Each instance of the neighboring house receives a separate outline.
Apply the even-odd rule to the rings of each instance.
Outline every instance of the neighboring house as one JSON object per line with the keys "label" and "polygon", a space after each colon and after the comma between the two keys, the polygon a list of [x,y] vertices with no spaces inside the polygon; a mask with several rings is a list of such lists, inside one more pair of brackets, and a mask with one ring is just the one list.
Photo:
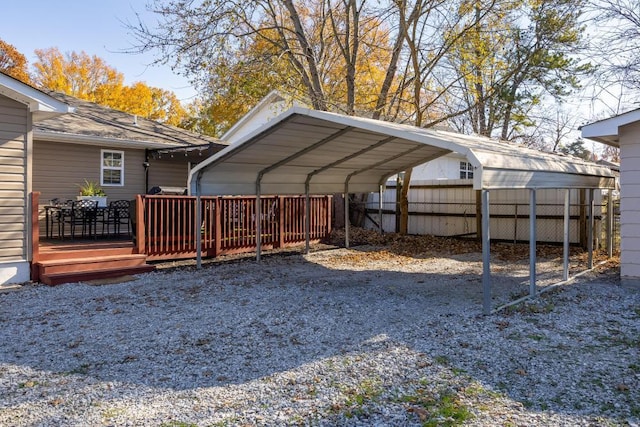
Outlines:
{"label": "neighboring house", "polygon": [[29,196],[33,188],[32,172],[33,124],[52,117],[71,112],[71,108],[66,104],[46,94],[1,73],[0,74],[0,285],[28,281],[30,277],[31,233]]}
{"label": "neighboring house", "polygon": [[293,106],[309,107],[301,103],[290,98],[274,89],[267,95],[246,114],[235,123],[221,138],[225,142],[232,144],[236,142],[265,124],[270,120]]}
{"label": "neighboring house", "polygon": [[[108,108],[59,93],[39,91],[0,72],[0,225],[8,224],[0,233],[0,284],[27,281],[29,277],[30,238],[29,221],[31,210],[28,201],[30,192],[40,192],[40,232],[44,235],[44,207],[52,198],[75,199],[79,192],[79,187],[86,179],[100,184],[110,200],[130,200],[156,186],[185,187],[190,167],[226,146],[219,140]],[[20,266],[16,271],[13,262]]]}
{"label": "neighboring house", "polygon": [[640,287],[640,108],[614,117],[589,124],[581,127],[582,136],[605,144],[620,148],[621,224],[621,276],[624,282],[630,283]]}

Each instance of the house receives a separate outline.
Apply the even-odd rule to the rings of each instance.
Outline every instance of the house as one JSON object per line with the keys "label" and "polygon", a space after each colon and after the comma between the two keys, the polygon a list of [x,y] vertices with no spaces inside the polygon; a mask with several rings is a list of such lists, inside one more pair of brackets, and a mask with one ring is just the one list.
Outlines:
{"label": "house", "polygon": [[0,245],[0,285],[28,281],[30,276],[31,234],[29,195],[33,188],[33,157],[33,124],[43,120],[65,114],[69,114],[72,110],[70,106],[46,94],[5,75],[0,72]]}
{"label": "house", "polygon": [[228,145],[214,138],[193,133],[186,130],[136,116],[56,92],[47,92],[50,96],[74,108],[73,113],[40,121],[33,126],[33,162],[34,166],[33,190],[41,192],[41,201],[46,204],[51,198],[74,199],[85,179],[99,183],[110,200],[133,199],[136,194],[146,194],[151,188],[160,186],[185,187],[190,167]]}
{"label": "house", "polygon": [[[79,186],[86,180],[100,183],[110,200],[130,200],[156,186],[186,187],[188,174],[191,166],[227,146],[218,140],[164,124],[132,115],[58,93],[41,91],[0,72],[0,222],[3,226],[0,232],[0,285],[29,281],[29,264],[32,251],[33,233],[39,232],[31,226],[32,211],[38,208],[40,232],[44,236],[44,206],[53,198],[74,199],[79,192]],[[31,192],[40,192],[40,207],[29,206]]]}
{"label": "house", "polygon": [[582,137],[620,148],[621,224],[621,277],[624,283],[640,287],[640,108],[607,119],[598,121],[581,127]]}

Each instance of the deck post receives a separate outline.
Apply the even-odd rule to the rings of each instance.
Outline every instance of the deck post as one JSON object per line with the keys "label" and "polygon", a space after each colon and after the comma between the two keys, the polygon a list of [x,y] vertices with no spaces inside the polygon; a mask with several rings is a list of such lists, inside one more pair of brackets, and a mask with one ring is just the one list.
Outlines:
{"label": "deck post", "polygon": [[256,239],[256,261],[259,262],[261,261],[261,248],[262,240],[261,213],[262,209],[261,208],[261,177],[259,177],[256,182],[255,193],[256,193],[255,210]]}
{"label": "deck post", "polygon": [[589,194],[589,205],[588,210],[589,218],[587,234],[587,250],[589,254],[587,261],[587,268],[592,270],[593,266],[593,228],[595,225],[594,210],[595,204],[594,195],[594,191],[591,187],[588,192]]}
{"label": "deck post", "polygon": [[378,207],[379,227],[379,232],[382,236],[383,232],[383,227],[382,223],[383,215],[383,198],[384,186],[380,184],[379,189],[379,200]]}
{"label": "deck post", "polygon": [[564,219],[563,242],[563,280],[565,281],[569,280],[569,254],[570,232],[570,189],[565,189],[564,210]]}
{"label": "deck post", "polygon": [[146,238],[145,215],[145,204],[143,196],[144,195],[138,194],[136,196],[136,238],[137,254],[146,254]]}
{"label": "deck post", "polygon": [[614,190],[609,188],[608,192],[607,209],[607,247],[608,259],[613,257],[614,231],[614,211],[613,194]]}
{"label": "deck post", "polygon": [[349,183],[348,178],[345,182],[344,195],[344,212],[345,218],[344,216],[345,224],[345,247],[349,249],[349,230],[350,226],[349,215]]}
{"label": "deck post", "polygon": [[537,234],[537,226],[536,203],[536,189],[530,189],[530,205],[529,222],[530,228],[529,232],[530,260],[530,278],[529,293],[531,297],[535,297],[536,293],[536,256]]}
{"label": "deck post", "polygon": [[481,189],[482,209],[482,248],[483,270],[482,282],[483,284],[483,315],[489,315],[491,311],[491,283],[490,260],[490,236],[489,199],[489,190]]}

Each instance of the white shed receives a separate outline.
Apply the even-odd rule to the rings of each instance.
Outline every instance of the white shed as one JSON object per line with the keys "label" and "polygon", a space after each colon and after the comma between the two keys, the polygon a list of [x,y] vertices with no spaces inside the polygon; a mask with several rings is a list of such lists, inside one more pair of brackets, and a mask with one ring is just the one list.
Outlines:
{"label": "white shed", "polygon": [[621,277],[624,283],[640,287],[640,108],[620,115],[586,125],[581,128],[582,136],[605,144],[620,148],[621,156],[620,174],[621,196]]}

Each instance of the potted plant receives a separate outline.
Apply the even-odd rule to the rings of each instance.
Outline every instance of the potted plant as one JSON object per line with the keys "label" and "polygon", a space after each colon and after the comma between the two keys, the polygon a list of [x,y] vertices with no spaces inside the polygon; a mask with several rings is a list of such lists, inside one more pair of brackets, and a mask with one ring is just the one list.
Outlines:
{"label": "potted plant", "polygon": [[93,200],[98,201],[98,207],[106,207],[107,203],[107,197],[105,193],[98,183],[85,179],[85,184],[79,185],[80,194],[77,198],[77,200]]}

